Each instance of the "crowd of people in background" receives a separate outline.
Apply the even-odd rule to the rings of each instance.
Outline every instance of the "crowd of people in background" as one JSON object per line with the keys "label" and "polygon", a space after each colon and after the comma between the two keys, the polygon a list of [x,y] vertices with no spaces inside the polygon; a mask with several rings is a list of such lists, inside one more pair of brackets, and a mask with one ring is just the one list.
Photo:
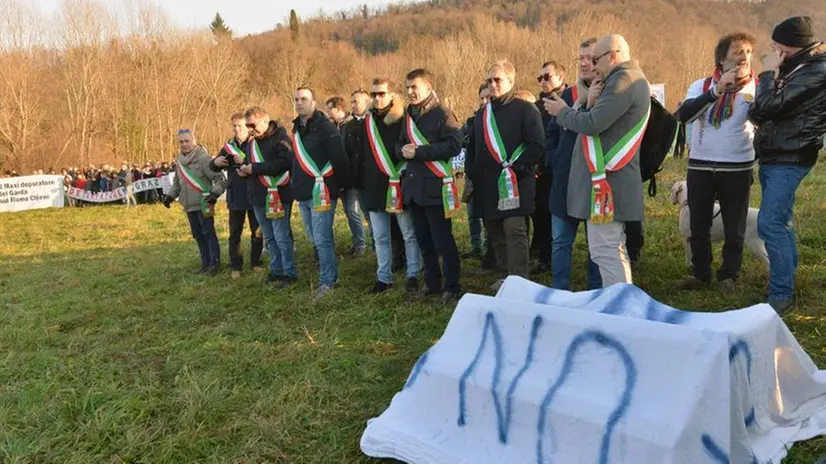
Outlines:
{"label": "crowd of people in background", "polygon": [[[63,176],[64,191],[68,192],[69,188],[74,188],[94,193],[112,192],[122,188],[127,188],[127,198],[123,199],[127,205],[133,202],[140,204],[151,204],[160,202],[163,197],[162,189],[147,190],[131,195],[131,185],[140,180],[154,178],[161,178],[175,171],[175,163],[150,161],[142,165],[131,163],[124,161],[119,167],[105,164],[99,167],[92,164],[86,167],[71,167],[63,168],[58,174],[53,168],[46,171],[40,169],[27,174],[20,174],[12,169],[3,173],[0,178],[11,178],[23,175],[59,175]],[[66,205],[81,207],[90,203],[74,199],[66,196]]]}

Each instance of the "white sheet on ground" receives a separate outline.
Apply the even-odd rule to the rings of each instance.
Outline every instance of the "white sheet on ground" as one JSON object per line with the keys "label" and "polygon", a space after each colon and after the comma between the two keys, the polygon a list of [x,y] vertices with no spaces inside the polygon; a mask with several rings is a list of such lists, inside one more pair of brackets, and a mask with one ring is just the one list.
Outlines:
{"label": "white sheet on ground", "polygon": [[549,463],[655,463],[779,463],[792,444],[826,432],[826,371],[821,373],[768,304],[717,314],[683,312],[657,302],[633,285],[619,285],[600,291],[575,293],[553,290],[520,278],[510,277],[494,298],[468,294],[460,301],[441,339],[417,361],[404,387],[381,417],[370,420],[361,440],[361,450],[369,456],[396,459],[414,464]]}

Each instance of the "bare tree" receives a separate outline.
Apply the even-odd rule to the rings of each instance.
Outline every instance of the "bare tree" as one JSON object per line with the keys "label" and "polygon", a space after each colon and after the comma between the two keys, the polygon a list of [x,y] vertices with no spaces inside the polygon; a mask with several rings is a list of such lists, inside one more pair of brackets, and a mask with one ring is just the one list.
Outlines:
{"label": "bare tree", "polygon": [[74,144],[78,151],[80,163],[86,164],[89,160],[99,112],[98,98],[103,88],[103,73],[105,66],[105,46],[116,31],[113,19],[109,12],[102,4],[92,0],[63,0],[60,13],[57,19],[60,23],[59,42],[63,52],[63,85],[65,90],[66,106],[71,128],[71,134],[64,145],[61,153]]}
{"label": "bare tree", "polygon": [[[36,11],[17,0],[0,0],[0,9],[5,13],[0,16],[0,143],[6,146],[10,159],[18,165],[14,168],[23,168],[19,165],[32,149],[33,136],[38,130],[45,117],[42,107],[44,96],[40,87],[44,75],[43,68],[46,52],[43,48],[42,32],[45,26],[43,18]],[[6,160],[0,155],[0,167],[6,166]]]}

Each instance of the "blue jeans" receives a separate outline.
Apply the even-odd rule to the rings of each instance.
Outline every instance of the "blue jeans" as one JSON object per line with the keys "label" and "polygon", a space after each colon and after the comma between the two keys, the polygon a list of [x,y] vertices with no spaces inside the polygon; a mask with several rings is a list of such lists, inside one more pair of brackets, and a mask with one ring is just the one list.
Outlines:
{"label": "blue jeans", "polygon": [[263,237],[269,251],[269,269],[274,276],[283,276],[296,279],[297,275],[293,241],[291,231],[290,220],[292,208],[292,202],[284,203],[285,215],[282,219],[267,219],[266,210],[264,206],[254,206],[254,212],[257,220],[260,225]]}
{"label": "blue jeans", "polygon": [[[553,235],[552,248],[552,265],[553,289],[570,290],[573,246],[578,230],[579,225],[581,221],[567,216],[563,217],[552,215],[552,231]],[[592,261],[589,254],[587,268],[587,286],[589,290],[602,288],[602,281],[598,266]]]}
{"label": "blue jeans", "polygon": [[214,217],[205,218],[201,211],[187,212],[187,216],[189,223],[192,235],[198,245],[202,266],[207,267],[220,265],[220,247],[214,226]]}
{"label": "blue jeans", "polygon": [[361,197],[361,192],[356,189],[348,189],[341,192],[340,198],[343,203],[344,210],[347,217],[352,237],[352,245],[353,249],[366,248],[366,237],[363,223],[364,219]]}
{"label": "blue jeans", "polygon": [[[393,283],[392,268],[391,221],[391,213],[370,211],[369,215],[371,220],[372,233],[376,243],[376,251],[378,266],[377,276],[379,282],[389,284]],[[396,214],[397,221],[401,230],[404,242],[407,267],[407,278],[418,278],[420,267],[420,253],[415,233],[412,217],[408,211]]]}
{"label": "blue jeans", "polygon": [[762,199],[758,217],[758,235],[764,241],[769,259],[769,301],[792,300],[794,290],[794,275],[798,262],[798,251],[796,245],[796,237],[792,225],[793,210],[796,191],[804,177],[809,173],[812,167],[787,165],[761,165],[759,169],[759,178],[762,190]]}
{"label": "blue jeans", "polygon": [[482,218],[476,214],[476,209],[471,201],[466,204],[467,210],[469,228],[471,244],[474,251],[482,251],[483,239],[482,241],[483,223]]}
{"label": "blue jeans", "polygon": [[330,210],[323,212],[318,212],[313,210],[312,200],[306,200],[297,202],[306,228],[314,246],[318,253],[320,270],[319,284],[328,286],[332,288],[338,280],[338,266],[335,253],[334,240],[334,231],[333,227],[336,204],[332,203]]}

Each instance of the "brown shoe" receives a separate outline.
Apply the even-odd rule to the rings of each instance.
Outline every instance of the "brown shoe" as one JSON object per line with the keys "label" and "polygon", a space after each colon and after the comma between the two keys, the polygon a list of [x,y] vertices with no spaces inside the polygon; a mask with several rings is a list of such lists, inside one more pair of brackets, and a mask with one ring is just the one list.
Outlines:
{"label": "brown shoe", "polygon": [[675,281],[674,284],[675,288],[679,290],[685,290],[692,291],[705,289],[710,287],[710,282],[703,281],[693,276],[689,276],[681,280]]}
{"label": "brown shoe", "polygon": [[239,280],[241,277],[241,272],[239,271],[232,271],[231,276],[232,280]]}
{"label": "brown shoe", "polygon": [[255,266],[257,267],[253,267],[253,271],[256,273],[260,273],[264,271],[264,268],[260,266]]}

